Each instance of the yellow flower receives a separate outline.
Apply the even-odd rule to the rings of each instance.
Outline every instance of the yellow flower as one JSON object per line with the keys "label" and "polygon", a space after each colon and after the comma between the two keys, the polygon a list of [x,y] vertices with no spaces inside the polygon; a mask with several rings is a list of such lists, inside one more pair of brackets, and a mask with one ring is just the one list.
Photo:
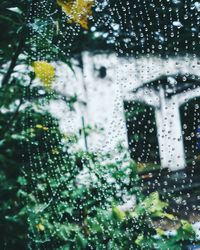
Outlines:
{"label": "yellow flower", "polygon": [[94,4],[94,0],[57,0],[57,3],[62,9],[69,17],[69,22],[74,23],[72,22],[80,24],[84,29],[88,29],[88,19],[92,14],[92,7]]}
{"label": "yellow flower", "polygon": [[55,75],[55,68],[49,63],[45,61],[36,61],[34,62],[33,63],[33,67],[36,77],[40,79],[40,80],[46,88],[50,89],[52,87],[52,83],[54,79]]}

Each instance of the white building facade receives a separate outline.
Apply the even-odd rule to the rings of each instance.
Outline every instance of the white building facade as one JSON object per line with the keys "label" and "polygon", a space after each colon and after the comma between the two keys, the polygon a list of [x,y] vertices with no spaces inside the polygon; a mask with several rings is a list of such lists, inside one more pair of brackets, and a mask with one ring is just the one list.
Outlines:
{"label": "white building facade", "polygon": [[[124,101],[141,102],[154,108],[155,112],[155,119],[160,161],[161,167],[166,167],[172,170],[178,170],[186,167],[185,153],[181,120],[180,115],[180,106],[192,99],[200,97],[200,84],[198,87],[198,77],[200,77],[200,64],[198,58],[190,56],[162,59],[157,57],[123,58],[119,57],[114,54],[107,54],[103,53],[93,54],[86,52],[81,55],[81,67],[79,60],[73,62],[73,71],[67,67],[69,66],[57,65],[57,80],[54,87],[67,96],[77,95],[78,102],[75,105],[75,112],[66,112],[66,104],[62,103],[52,104],[51,109],[60,120],[62,130],[67,133],[77,133],[81,127],[89,125],[93,128],[91,133],[87,138],[87,147],[91,150],[109,152],[114,150],[119,143],[128,148],[127,125],[124,110]],[[183,76],[182,85],[194,76],[196,82],[191,84],[186,90],[178,91],[177,83],[176,76]],[[163,78],[167,79],[165,89],[163,83],[156,89],[149,87],[146,83],[153,83],[156,79]],[[170,94],[170,91],[174,92],[167,99],[166,94]]]}

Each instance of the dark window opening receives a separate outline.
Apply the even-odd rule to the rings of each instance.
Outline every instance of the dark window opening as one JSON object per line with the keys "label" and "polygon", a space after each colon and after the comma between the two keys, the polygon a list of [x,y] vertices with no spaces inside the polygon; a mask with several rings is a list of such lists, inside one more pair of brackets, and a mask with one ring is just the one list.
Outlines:
{"label": "dark window opening", "polygon": [[131,157],[134,160],[138,163],[144,164],[150,166],[160,165],[159,147],[158,144],[156,124],[155,117],[155,112],[154,108],[143,103],[137,102],[124,102],[125,115],[126,121],[128,140]]}
{"label": "dark window opening", "polygon": [[184,104],[180,107],[180,111],[182,126],[184,145],[186,161],[186,162],[188,166],[195,165],[198,161],[200,164],[200,97],[196,98],[195,98],[188,102]]}

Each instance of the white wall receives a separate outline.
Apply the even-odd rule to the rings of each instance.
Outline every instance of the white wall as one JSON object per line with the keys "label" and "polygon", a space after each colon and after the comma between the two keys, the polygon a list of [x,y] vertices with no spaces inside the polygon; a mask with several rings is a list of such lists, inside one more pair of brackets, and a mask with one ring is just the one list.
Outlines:
{"label": "white wall", "polygon": [[[172,58],[165,60],[155,57],[142,57],[138,59],[132,58],[120,58],[113,54],[92,54],[86,52],[82,54],[83,64],[83,70],[78,66],[78,62],[74,60],[73,67],[75,74],[70,70],[68,66],[63,66],[63,64],[57,65],[57,80],[54,87],[67,95],[78,94],[78,99],[87,103],[86,107],[80,103],[75,106],[77,112],[73,113],[68,112],[64,104],[54,104],[52,110],[61,120],[61,128],[67,133],[73,133],[78,131],[78,128],[82,126],[81,117],[83,114],[86,124],[90,124],[92,127],[97,126],[105,129],[101,134],[93,132],[88,141],[90,149],[97,150],[112,151],[118,142],[120,142],[127,147],[127,140],[123,109],[123,100],[130,97],[128,93],[144,83],[155,79],[163,75],[168,75],[180,73],[185,74],[191,74],[200,75],[200,64],[198,58],[189,56]],[[106,67],[107,73],[105,78],[99,78],[99,70],[101,66]]]}

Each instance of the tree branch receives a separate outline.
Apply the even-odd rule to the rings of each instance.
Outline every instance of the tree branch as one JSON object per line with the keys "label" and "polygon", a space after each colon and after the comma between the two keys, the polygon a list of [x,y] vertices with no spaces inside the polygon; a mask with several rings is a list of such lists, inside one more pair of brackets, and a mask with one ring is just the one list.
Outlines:
{"label": "tree branch", "polygon": [[14,55],[13,56],[11,60],[11,62],[8,69],[7,73],[5,75],[2,80],[2,86],[6,85],[8,82],[15,66],[16,66],[17,61],[20,54],[24,45],[24,41],[25,43],[24,39],[21,39],[19,42],[19,43]]}

